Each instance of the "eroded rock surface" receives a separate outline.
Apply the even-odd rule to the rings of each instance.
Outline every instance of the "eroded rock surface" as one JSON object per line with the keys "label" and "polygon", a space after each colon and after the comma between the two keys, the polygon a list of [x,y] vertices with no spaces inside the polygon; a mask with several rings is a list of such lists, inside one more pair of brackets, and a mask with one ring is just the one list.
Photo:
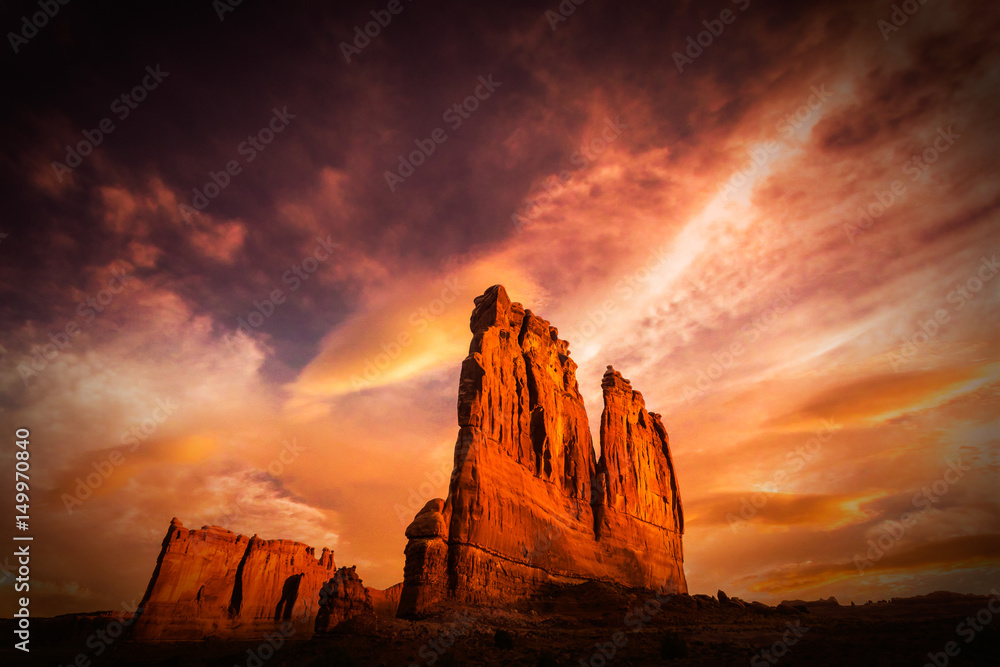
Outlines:
{"label": "eroded rock surface", "polygon": [[356,566],[350,568],[342,567],[322,586],[319,596],[320,605],[315,624],[315,634],[322,634],[334,629],[339,625],[357,617],[367,616],[374,625],[375,616],[372,598],[356,572]]}
{"label": "eroded rock surface", "polygon": [[595,533],[602,546],[619,562],[631,562],[639,574],[631,581],[665,582],[670,591],[684,592],[686,587],[682,564],[683,513],[667,435],[659,414],[646,411],[642,395],[631,388],[631,383],[609,365],[602,381],[604,404],[601,423],[601,456],[594,485]]}
{"label": "eroded rock surface", "polygon": [[502,286],[494,286],[476,299],[470,325],[474,337],[461,371],[458,405],[459,431],[449,498],[429,501],[407,529],[406,562],[398,615],[419,615],[444,598],[492,604],[526,597],[548,581],[603,580],[673,592],[686,592],[681,544],[683,521],[679,493],[669,452],[667,435],[658,415],[646,411],[642,396],[610,367],[603,382],[605,406],[601,424],[602,459],[595,462],[593,443],[568,344],[548,322],[510,300]]}
{"label": "eroded rock surface", "polygon": [[140,606],[142,610],[134,631],[136,639],[191,639],[214,635],[229,638],[262,636],[289,621],[298,636],[311,636],[319,606],[320,589],[335,570],[333,552],[325,548],[317,558],[313,547],[287,540],[266,540],[240,535],[216,526],[206,526],[199,530],[189,530],[175,517],[167,531],[156,566]]}

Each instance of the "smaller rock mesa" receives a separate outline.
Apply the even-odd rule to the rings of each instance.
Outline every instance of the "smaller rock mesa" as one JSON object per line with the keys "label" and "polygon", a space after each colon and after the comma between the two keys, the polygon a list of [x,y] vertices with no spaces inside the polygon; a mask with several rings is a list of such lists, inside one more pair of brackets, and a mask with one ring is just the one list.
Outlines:
{"label": "smaller rock mesa", "polygon": [[404,582],[397,613],[403,618],[423,614],[445,598],[473,604],[502,604],[528,597],[550,582],[606,581],[669,592],[686,592],[682,553],[683,513],[667,435],[659,415],[647,411],[642,396],[610,365],[602,381],[604,404],[600,435],[602,457],[596,461],[589,425],[568,344],[548,322],[510,300],[503,286],[495,285],[478,297],[469,323],[474,337],[461,370],[458,401],[458,434],[448,498],[428,501],[406,530]]}
{"label": "smaller rock mesa", "polygon": [[141,611],[132,636],[137,639],[194,639],[209,636],[228,638],[254,638],[279,629],[290,621],[296,636],[312,636],[319,607],[321,588],[335,570],[333,551],[324,548],[318,559],[312,547],[288,540],[266,540],[240,535],[216,526],[206,526],[199,530],[188,530],[174,517],[167,532],[152,576],[140,606]]}

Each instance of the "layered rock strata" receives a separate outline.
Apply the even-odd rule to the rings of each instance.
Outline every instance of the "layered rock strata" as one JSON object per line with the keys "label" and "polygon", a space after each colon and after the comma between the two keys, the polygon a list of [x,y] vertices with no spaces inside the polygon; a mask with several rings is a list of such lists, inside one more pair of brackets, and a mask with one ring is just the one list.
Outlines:
{"label": "layered rock strata", "polygon": [[684,520],[666,432],[658,415],[647,411],[641,395],[610,366],[603,382],[605,407],[601,422],[602,458],[596,462],[587,417],[567,344],[549,323],[511,300],[498,284],[476,299],[470,325],[474,337],[461,370],[458,405],[459,431],[448,498],[429,501],[406,530],[404,582],[399,604],[399,616],[419,615],[444,599],[493,604],[528,597],[547,582],[607,581],[673,592],[686,592],[681,541]]}
{"label": "layered rock strata", "polygon": [[188,530],[174,517],[167,532],[152,576],[140,606],[141,612],[132,635],[138,639],[187,639],[215,636],[230,638],[259,637],[289,621],[298,636],[312,635],[320,600],[320,590],[335,570],[333,552],[325,548],[318,557],[312,547],[288,540],[268,540],[240,535],[216,526],[206,526],[199,530]]}

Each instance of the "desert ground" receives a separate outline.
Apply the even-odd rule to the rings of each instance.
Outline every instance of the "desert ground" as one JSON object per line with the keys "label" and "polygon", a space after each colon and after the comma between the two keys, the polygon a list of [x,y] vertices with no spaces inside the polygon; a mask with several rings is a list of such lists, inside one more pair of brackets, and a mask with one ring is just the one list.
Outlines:
{"label": "desert ground", "polygon": [[[30,665],[124,665],[145,666],[347,667],[355,665],[526,665],[530,666],[681,665],[853,665],[866,666],[915,665],[997,665],[1000,654],[1000,625],[989,605],[1000,609],[1000,601],[991,597],[942,593],[854,606],[840,605],[831,599],[812,602],[791,601],[776,607],[707,595],[662,596],[654,592],[594,583],[557,587],[521,604],[502,609],[443,606],[425,618],[415,621],[396,619],[354,619],[327,636],[283,639],[276,650],[265,642],[232,642],[209,637],[200,641],[142,643],[123,638],[106,645],[96,633],[109,624],[110,614],[72,615],[36,621]],[[6,647],[0,655],[4,664],[21,664],[14,650]]]}

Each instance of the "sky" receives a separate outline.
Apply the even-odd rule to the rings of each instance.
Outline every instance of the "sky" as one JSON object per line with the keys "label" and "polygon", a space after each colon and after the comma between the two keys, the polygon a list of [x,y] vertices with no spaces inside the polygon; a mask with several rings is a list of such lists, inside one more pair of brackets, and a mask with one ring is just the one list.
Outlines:
{"label": "sky", "polygon": [[[631,380],[668,430],[686,515],[685,568],[691,593],[726,593],[765,602],[835,596],[844,604],[945,590],[984,593],[1000,584],[1000,409],[1000,210],[1000,10],[990,2],[686,2],[627,5],[605,2],[415,3],[202,2],[69,4],[42,18],[34,1],[5,4],[0,173],[0,465],[15,467],[16,429],[29,428],[33,614],[118,609],[141,598],[171,519],[333,548],[337,565],[356,565],[367,586],[386,587],[402,580],[404,529],[424,501],[445,496],[457,430],[456,393],[474,298],[498,282],[568,339],[594,434],[601,418],[601,376],[609,363]],[[14,598],[12,577],[0,572],[3,599]]]}

